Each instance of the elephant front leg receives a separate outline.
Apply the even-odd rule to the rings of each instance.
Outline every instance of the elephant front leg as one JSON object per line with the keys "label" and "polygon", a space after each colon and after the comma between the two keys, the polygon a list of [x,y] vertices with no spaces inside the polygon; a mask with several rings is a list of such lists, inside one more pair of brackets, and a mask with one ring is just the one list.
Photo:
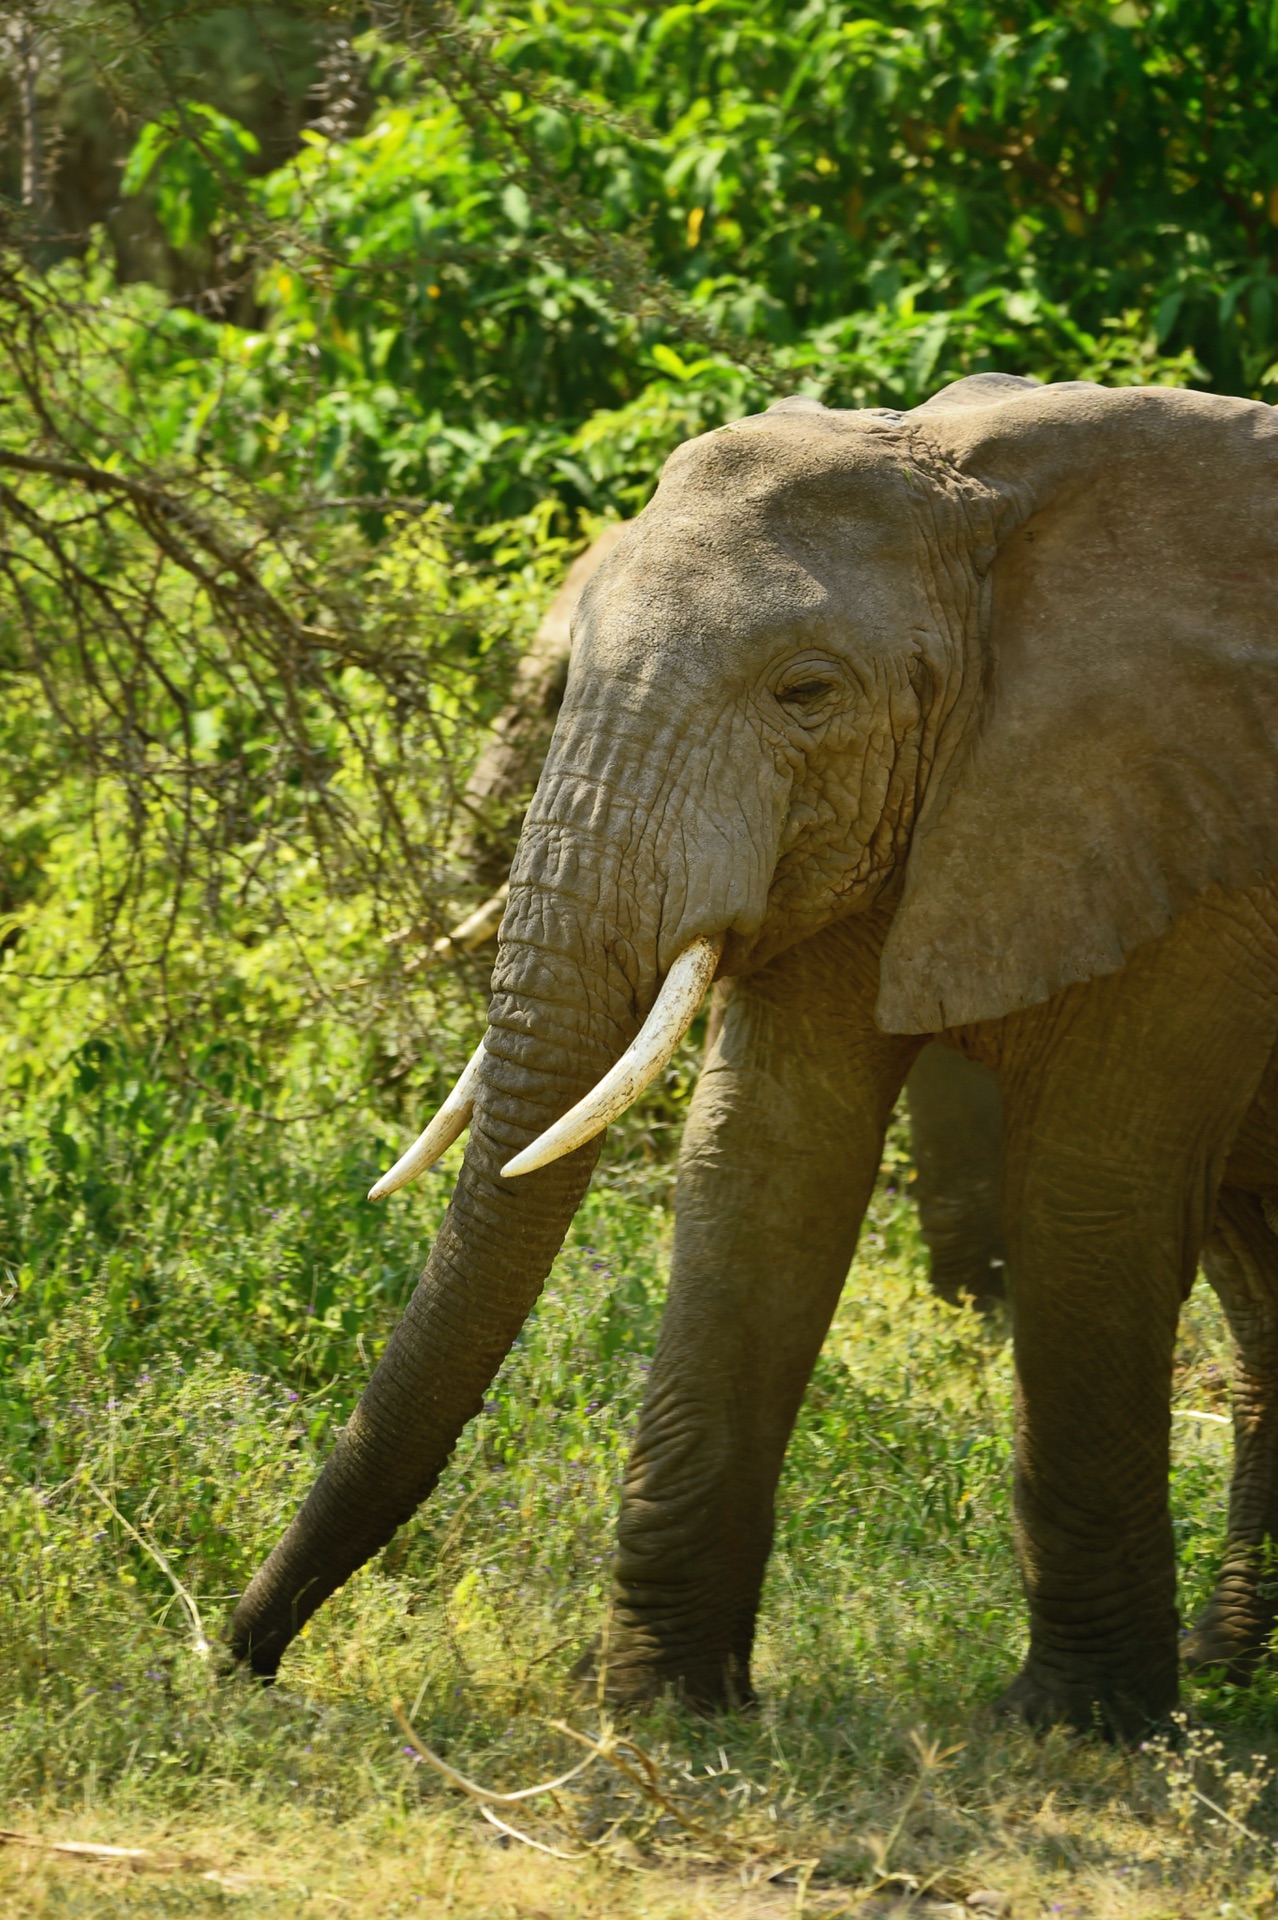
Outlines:
{"label": "elephant front leg", "polygon": [[671,1687],[695,1704],[711,1707],[749,1699],[751,1648],[762,1580],[772,1539],[774,1492],[794,1419],[844,1280],[878,1167],[887,1119],[919,1041],[876,1033],[870,1017],[878,956],[857,927],[831,930],[735,985],[692,1104],[681,1151],[670,1293],[623,1497],[606,1653],[609,1691],[615,1698],[639,1700]]}
{"label": "elephant front leg", "polygon": [[1038,1724],[1062,1722],[1127,1738],[1168,1713],[1178,1700],[1178,1642],[1173,1541],[1168,1500],[1171,1370],[1179,1309],[1191,1283],[1228,1150],[1272,1046],[1274,1019],[1267,977],[1230,976],[1229,961],[1247,951],[1241,940],[1211,942],[1212,921],[1187,918],[1170,935],[1133,955],[1122,972],[1009,1022],[1007,1173],[1018,1413],[1015,1510],[1019,1549],[1031,1615],[1029,1657],[1003,1704]]}
{"label": "elephant front leg", "polygon": [[1203,1251],[1203,1267],[1225,1310],[1237,1347],[1233,1388],[1234,1458],[1226,1555],[1210,1600],[1182,1646],[1182,1660],[1192,1670],[1221,1665],[1235,1682],[1249,1680],[1267,1652],[1278,1616],[1278,1239],[1257,1196],[1226,1186],[1221,1192],[1215,1227]]}

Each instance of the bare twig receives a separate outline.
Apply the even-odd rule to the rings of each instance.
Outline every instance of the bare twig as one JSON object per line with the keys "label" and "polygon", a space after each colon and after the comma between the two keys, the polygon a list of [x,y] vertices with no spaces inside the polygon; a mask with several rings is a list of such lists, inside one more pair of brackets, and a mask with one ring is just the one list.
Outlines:
{"label": "bare twig", "polygon": [[135,1528],[106,1494],[93,1483],[89,1483],[89,1489],[150,1558],[157,1564],[170,1582],[179,1601],[187,1614],[191,1629],[194,1649],[204,1659],[213,1651],[204,1631],[198,1607],[192,1595],[174,1572],[165,1554],[153,1541],[149,1541]]}
{"label": "bare twig", "polygon": [[413,1728],[404,1710],[402,1699],[396,1697],[391,1704],[393,1714],[406,1739],[417,1755],[451,1785],[487,1807],[492,1805],[511,1806],[538,1796],[554,1792],[585,1773],[601,1755],[594,1754],[555,1779],[512,1792],[502,1792],[488,1789],[469,1779],[451,1766],[423,1743]]}
{"label": "bare twig", "polygon": [[[562,1721],[553,1721],[551,1726],[590,1750],[595,1757],[605,1760],[622,1774],[646,1796],[672,1817],[685,1831],[703,1837],[709,1837],[707,1829],[700,1823],[688,1817],[661,1789],[659,1771],[649,1755],[632,1739],[615,1735],[606,1727],[597,1740]],[[624,1761],[617,1750],[623,1747],[636,1757],[644,1771],[642,1775]]]}
{"label": "bare twig", "polygon": [[1244,1837],[1253,1843],[1278,1852],[1278,1844],[1258,1833],[1203,1793],[1195,1786],[1191,1785],[1189,1790],[1194,1798],[1215,1815],[1222,1819]]}
{"label": "bare twig", "polygon": [[590,1853],[585,1851],[570,1853],[538,1840],[503,1821],[493,1812],[488,1804],[482,1804],[480,1810],[483,1817],[503,1833],[529,1847],[562,1860],[578,1861],[590,1858]]}
{"label": "bare twig", "polygon": [[16,1845],[85,1860],[147,1862],[156,1858],[151,1850],[77,1841],[53,1841],[7,1829],[0,1829],[0,1845]]}

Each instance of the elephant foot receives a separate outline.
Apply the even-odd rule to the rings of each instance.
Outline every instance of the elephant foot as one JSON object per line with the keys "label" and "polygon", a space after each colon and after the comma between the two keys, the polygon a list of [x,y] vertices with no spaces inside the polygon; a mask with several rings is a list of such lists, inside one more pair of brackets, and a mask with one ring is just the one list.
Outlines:
{"label": "elephant foot", "polygon": [[1193,1628],[1181,1640],[1180,1655],[1183,1666],[1191,1673],[1220,1668],[1230,1684],[1249,1685],[1270,1654],[1275,1622],[1272,1606],[1257,1591],[1257,1578],[1252,1568],[1223,1573],[1211,1598]]}
{"label": "elephant foot", "polygon": [[[608,1706],[640,1708],[666,1696],[704,1716],[752,1708],[758,1701],[747,1666],[732,1655],[674,1661],[669,1655],[659,1659],[650,1648],[614,1642],[608,1650],[602,1694]],[[598,1693],[600,1661],[603,1653],[602,1636],[597,1636],[570,1669],[570,1677],[588,1691]]]}
{"label": "elephant foot", "polygon": [[993,1706],[995,1716],[1018,1720],[1038,1732],[1061,1726],[1079,1734],[1123,1745],[1135,1744],[1168,1722],[1178,1703],[1175,1681],[1116,1686],[1093,1675],[1075,1677],[1031,1658]]}

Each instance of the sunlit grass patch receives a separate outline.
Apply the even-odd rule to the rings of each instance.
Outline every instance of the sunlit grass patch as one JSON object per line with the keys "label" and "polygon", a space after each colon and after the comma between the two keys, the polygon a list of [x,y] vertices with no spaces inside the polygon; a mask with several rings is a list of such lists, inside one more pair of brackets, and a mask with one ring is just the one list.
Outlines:
{"label": "sunlit grass patch", "polygon": [[[489,1788],[511,1791],[549,1779],[582,1754],[572,1738],[608,1732],[595,1697],[568,1682],[571,1661],[602,1623],[620,1477],[661,1315],[670,1232],[661,1174],[608,1173],[587,1199],[541,1300],[427,1506],[315,1619],[287,1657],[276,1689],[220,1678],[198,1640],[216,1640],[233,1598],[289,1518],[378,1354],[443,1206],[448,1173],[386,1211],[360,1208],[364,1162],[319,1138],[267,1157],[244,1150],[186,1169],[175,1156],[147,1194],[128,1194],[124,1238],[92,1225],[63,1175],[61,1223],[41,1212],[35,1158],[7,1163],[16,1279],[0,1318],[5,1584],[0,1597],[0,1771],[8,1825],[27,1833],[144,1845],[163,1857],[137,1874],[20,1848],[0,1852],[0,1896],[18,1913],[319,1912],[616,1915],[794,1911],[803,1874],[809,1913],[847,1909],[852,1889],[950,1904],[992,1889],[1018,1912],[1129,1916],[1267,1913],[1278,1821],[1263,1763],[1278,1728],[1278,1685],[1189,1691],[1211,1733],[1135,1755],[1055,1736],[1039,1741],[984,1717],[1024,1650],[1024,1618],[1010,1541],[1011,1364],[1005,1324],[939,1305],[927,1289],[904,1164],[892,1155],[786,1461],[760,1631],[758,1712],[700,1721],[668,1701],[625,1724],[673,1813],[602,1761],[557,1798],[535,1798],[511,1824],[567,1861],[500,1834],[411,1752],[392,1710],[398,1698],[422,1742]],[[1174,1505],[1186,1611],[1203,1596],[1221,1540],[1230,1447],[1218,1420],[1174,1420]],[[1177,1411],[1224,1411],[1228,1340],[1212,1296],[1200,1289],[1185,1313],[1177,1366]],[[130,1281],[146,1247],[150,1290]]]}

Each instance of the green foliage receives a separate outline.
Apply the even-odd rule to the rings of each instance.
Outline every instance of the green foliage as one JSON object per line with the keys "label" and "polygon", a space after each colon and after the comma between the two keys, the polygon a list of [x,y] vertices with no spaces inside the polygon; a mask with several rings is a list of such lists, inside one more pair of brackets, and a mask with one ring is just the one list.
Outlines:
{"label": "green foliage", "polygon": [[[248,485],[230,459],[202,461],[186,404],[208,371],[194,353],[201,322],[170,311],[150,288],[114,289],[98,262],[7,282],[10,353],[0,377],[8,442],[0,448],[0,493],[9,532],[0,560],[0,783],[0,906],[9,967],[51,1009],[75,994],[75,977],[115,976],[111,1013],[135,1041],[144,1030],[183,1085],[206,1045],[231,1037],[251,1054],[265,1087],[312,1043],[367,1085],[401,1084],[405,1067],[421,1061],[434,1086],[476,1017],[481,965],[439,970],[406,992],[468,884],[451,853],[467,771],[505,694],[509,672],[571,550],[542,512],[460,533],[445,507],[383,501],[374,539],[319,491],[264,474]],[[100,1000],[91,1017],[77,1001],[65,1039],[108,1011]]]}
{"label": "green foliage", "polygon": [[206,104],[193,100],[183,109],[146,124],[135,144],[121,182],[122,192],[132,195],[149,186],[159,220],[170,243],[180,249],[212,231],[227,181],[242,178],[250,160],[260,152],[260,142],[248,129]]}
{"label": "green foliage", "polygon": [[[1258,18],[1238,16],[1227,34],[1190,6],[1137,18],[1087,7],[993,18],[980,8],[886,7],[851,20],[840,7],[683,7],[628,14],[555,2],[520,19],[404,14],[397,39],[359,42],[366,123],[312,128],[284,164],[255,173],[255,136],[194,90],[194,65],[177,63],[185,95],[141,128],[124,184],[153,201],[175,245],[233,276],[190,306],[114,282],[101,248],[42,277],[12,270],[1,303],[5,455],[62,464],[4,482],[16,534],[4,568],[0,663],[9,662],[5,890],[17,934],[40,908],[43,850],[61,811],[95,844],[98,942],[124,923],[192,921],[241,941],[298,896],[290,857],[305,848],[328,886],[366,898],[365,930],[439,926],[452,888],[445,855],[465,767],[543,590],[591,512],[634,512],[674,444],[795,388],[844,404],[908,406],[945,381],[985,365],[1113,381],[1262,380],[1271,354],[1265,221],[1235,191],[1243,147],[1269,154],[1254,107],[1271,57]],[[1140,193],[1118,193],[1096,170],[1111,148]],[[1194,105],[1194,61],[1211,51],[1212,93]],[[1151,132],[1175,108],[1176,140]]]}
{"label": "green foliage", "polygon": [[1159,347],[1195,353],[1225,387],[1254,384],[1273,353],[1273,188],[1278,172],[1273,104],[1278,44],[1269,7],[1174,0],[1135,8],[1087,0],[892,4],[768,4],[746,10],[722,0],[628,13],[542,0],[502,43],[505,57],[537,87],[550,71],[572,88],[644,119],[656,136],[640,143],[595,120],[559,110],[552,149],[561,165],[578,165],[597,201],[616,220],[648,219],[658,262],[724,319],[786,341],[917,287],[936,311],[963,305],[993,285],[1069,311],[1074,323],[1095,335],[1132,308],[1152,317]]}
{"label": "green foliage", "polygon": [[[1278,60],[1262,13],[1201,7],[1020,6],[884,6],[850,20],[844,7],[710,4],[625,12],[545,0],[518,21],[476,9],[474,39],[405,17],[403,43],[361,42],[369,87],[383,95],[363,132],[340,140],[310,131],[293,159],[234,198],[243,244],[271,237],[256,287],[262,324],[250,332],[208,330],[186,369],[204,440],[257,472],[301,471],[362,494],[412,490],[452,501],[469,516],[514,513],[550,493],[570,507],[632,511],[678,439],[798,389],[839,404],[911,406],[944,381],[993,365],[1046,378],[1195,382],[1265,392],[1275,358],[1272,86]],[[172,119],[144,129],[129,178],[167,137]],[[203,409],[194,389],[212,378],[219,404]]]}

